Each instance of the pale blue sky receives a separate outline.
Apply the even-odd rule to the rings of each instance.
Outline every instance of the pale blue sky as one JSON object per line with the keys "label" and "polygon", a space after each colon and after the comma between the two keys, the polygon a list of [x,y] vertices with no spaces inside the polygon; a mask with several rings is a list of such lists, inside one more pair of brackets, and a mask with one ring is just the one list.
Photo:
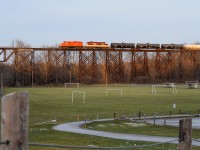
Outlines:
{"label": "pale blue sky", "polygon": [[109,43],[114,42],[133,42],[138,43],[138,42],[161,43],[191,43],[200,41],[200,0],[0,0],[0,46],[7,46],[11,45],[11,41],[17,39],[22,40],[34,47],[38,47],[44,45],[54,45],[66,40],[79,40],[84,42],[89,41],[105,41]]}

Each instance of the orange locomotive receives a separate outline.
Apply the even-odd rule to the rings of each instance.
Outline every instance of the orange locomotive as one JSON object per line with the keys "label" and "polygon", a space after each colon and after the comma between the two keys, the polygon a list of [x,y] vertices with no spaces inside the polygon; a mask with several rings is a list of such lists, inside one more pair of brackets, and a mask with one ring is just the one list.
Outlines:
{"label": "orange locomotive", "polygon": [[[59,47],[62,48],[82,48],[84,47],[83,42],[79,41],[65,41],[61,43],[60,43]],[[88,48],[86,47],[91,48],[109,48],[109,45],[107,43],[103,42],[96,42],[90,41],[89,43],[88,41],[85,47]]]}
{"label": "orange locomotive", "polygon": [[83,42],[79,41],[65,41],[61,43],[60,43],[59,47],[62,48],[82,48],[83,46]]}
{"label": "orange locomotive", "polygon": [[86,47],[93,48],[109,48],[109,45],[107,43],[103,42],[96,42],[90,41],[89,43],[88,41]]}

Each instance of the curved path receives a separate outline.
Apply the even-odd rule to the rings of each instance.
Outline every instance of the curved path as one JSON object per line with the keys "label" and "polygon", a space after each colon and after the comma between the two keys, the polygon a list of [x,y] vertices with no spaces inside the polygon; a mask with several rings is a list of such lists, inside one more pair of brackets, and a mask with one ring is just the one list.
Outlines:
{"label": "curved path", "polygon": [[[128,140],[139,141],[154,142],[163,143],[176,140],[178,138],[170,137],[152,136],[144,135],[132,134],[128,134],[118,133],[108,132],[92,130],[81,128],[81,126],[85,124],[85,121],[81,121],[77,122],[74,122],[61,124],[53,127],[53,129],[60,131],[70,132],[82,134],[97,136],[105,137],[110,138],[119,139]],[[196,146],[200,146],[200,142],[196,141],[194,141],[193,140],[192,145]],[[114,119],[105,119],[101,120],[98,121],[105,121],[112,120]],[[90,123],[94,121],[92,121],[87,121],[87,123]],[[171,143],[178,143],[178,141],[177,141]]]}

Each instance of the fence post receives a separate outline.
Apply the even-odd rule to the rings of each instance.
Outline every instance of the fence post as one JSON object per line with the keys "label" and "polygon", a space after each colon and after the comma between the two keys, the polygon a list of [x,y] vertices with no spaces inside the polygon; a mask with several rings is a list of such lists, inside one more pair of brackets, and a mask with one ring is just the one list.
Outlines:
{"label": "fence post", "polygon": [[146,121],[146,114],[144,114],[144,124]]}
{"label": "fence post", "polygon": [[166,124],[166,116],[164,116],[164,127]]}
{"label": "fence post", "polygon": [[154,114],[154,126],[155,124],[155,118],[156,120],[155,112]]}
{"label": "fence post", "polygon": [[3,96],[1,102],[2,102],[1,115],[2,116],[1,121],[1,140],[3,141],[7,141],[10,143],[6,145],[5,144],[1,145],[1,149],[4,150],[28,150],[28,124],[29,104],[29,96],[28,92],[15,92],[17,93],[13,93]]}
{"label": "fence post", "polygon": [[141,111],[139,111],[139,121],[141,118]]}
{"label": "fence post", "polygon": [[183,119],[179,121],[179,147],[178,145],[179,150],[192,150],[192,118],[186,118],[188,119]]}
{"label": "fence post", "polygon": [[0,83],[1,81],[0,88],[0,96],[3,96],[3,74],[1,72],[1,76]]}
{"label": "fence post", "polygon": [[136,121],[135,116],[135,112],[134,115],[134,123]]}

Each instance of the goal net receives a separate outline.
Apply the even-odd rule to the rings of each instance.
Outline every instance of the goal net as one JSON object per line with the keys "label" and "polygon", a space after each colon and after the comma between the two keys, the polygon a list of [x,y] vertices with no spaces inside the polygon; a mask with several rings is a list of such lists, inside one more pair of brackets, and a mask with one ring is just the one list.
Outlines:
{"label": "goal net", "polygon": [[162,87],[164,89],[164,87],[166,92],[167,91],[166,88],[168,88],[172,89],[172,93],[174,94],[178,94],[177,93],[176,85],[173,83],[174,84],[170,83],[166,83],[168,84],[153,85],[152,86],[152,94],[157,94],[157,89],[160,88],[159,92],[164,91],[164,90],[161,90]]}
{"label": "goal net", "polygon": [[121,97],[122,95],[122,89],[106,89],[106,96],[108,96],[108,92],[111,91],[116,91],[120,92]]}
{"label": "goal net", "polygon": [[199,81],[185,81],[186,86],[188,86],[188,88],[197,88],[199,83]]}
{"label": "goal net", "polygon": [[84,105],[85,101],[85,92],[79,91],[72,91],[72,105],[74,102],[74,95],[77,94],[82,94],[82,100]]}
{"label": "goal net", "polygon": [[64,83],[64,87],[67,88],[79,88],[79,83]]}

